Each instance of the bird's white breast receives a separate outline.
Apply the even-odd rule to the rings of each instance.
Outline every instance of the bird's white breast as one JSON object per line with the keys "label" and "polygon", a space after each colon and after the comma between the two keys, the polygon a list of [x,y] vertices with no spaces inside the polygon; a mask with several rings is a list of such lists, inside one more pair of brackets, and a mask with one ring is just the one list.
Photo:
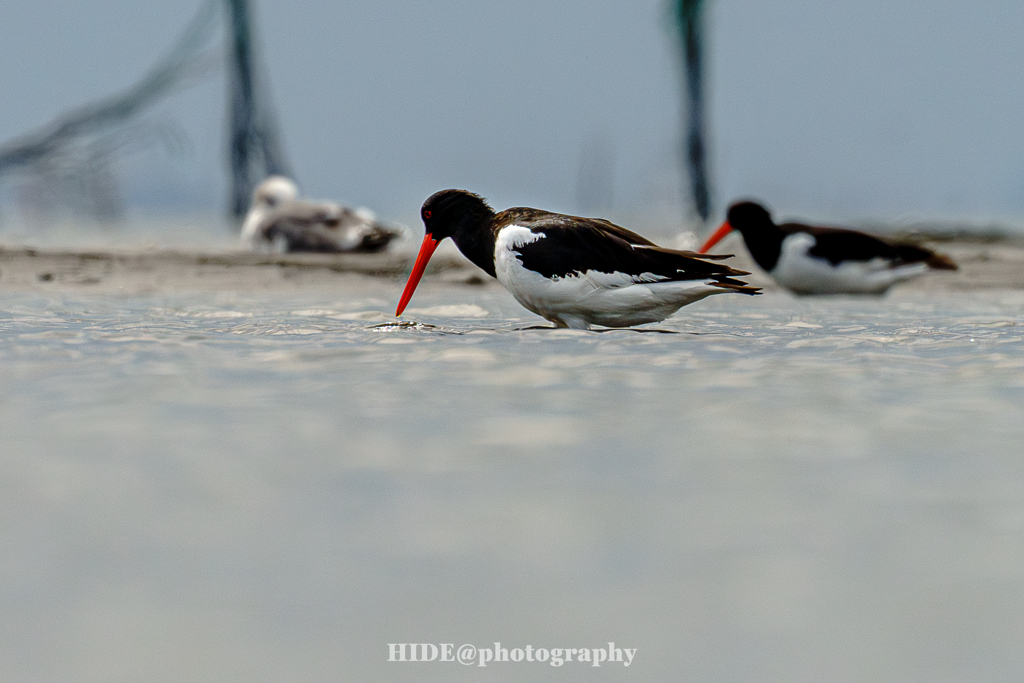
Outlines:
{"label": "bird's white breast", "polygon": [[240,235],[240,239],[243,244],[254,249],[259,247],[262,241],[257,233],[258,227],[263,220],[267,213],[266,209],[261,206],[253,206],[248,212],[244,220]]}

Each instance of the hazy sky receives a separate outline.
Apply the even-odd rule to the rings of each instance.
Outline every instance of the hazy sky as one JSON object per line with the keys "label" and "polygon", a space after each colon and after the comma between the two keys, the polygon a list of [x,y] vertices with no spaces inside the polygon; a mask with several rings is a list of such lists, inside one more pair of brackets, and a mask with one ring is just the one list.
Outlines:
{"label": "hazy sky", "polygon": [[[683,190],[677,162],[680,134],[680,78],[666,0],[532,0],[310,1],[256,0],[261,46],[290,161],[306,194],[370,206],[389,218],[413,222],[423,199],[438,188],[463,187],[488,196],[495,206],[532,205],[562,211],[641,216],[673,215]],[[1024,4],[1018,0],[842,0],[709,0],[711,146],[716,209],[737,196],[759,196],[785,215],[856,220],[935,216],[1008,219],[1024,225],[1024,40]],[[29,131],[68,108],[116,92],[137,80],[165,52],[200,5],[201,0],[3,0],[0,141]],[[173,97],[153,113],[155,120],[180,124],[191,144],[173,154],[153,149],[124,165],[123,173],[132,203],[183,210],[224,207],[224,75],[220,72],[199,87]],[[598,165],[585,173],[602,196],[580,189],[581,159]]]}

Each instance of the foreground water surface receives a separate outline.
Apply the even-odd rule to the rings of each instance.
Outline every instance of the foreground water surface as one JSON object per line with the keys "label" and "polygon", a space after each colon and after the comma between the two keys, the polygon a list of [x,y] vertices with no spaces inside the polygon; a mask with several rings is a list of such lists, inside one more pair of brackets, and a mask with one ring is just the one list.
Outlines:
{"label": "foreground water surface", "polygon": [[[649,329],[585,332],[546,329],[499,288],[423,284],[401,324],[390,317],[401,283],[352,277],[337,294],[205,293],[134,296],[3,294],[0,304],[0,678],[13,681],[446,681],[450,680],[1017,681],[1024,670],[1024,291],[896,292],[883,299],[714,296]],[[388,663],[388,643],[494,644],[510,648],[637,648],[631,666],[495,662],[485,668],[450,663]]]}

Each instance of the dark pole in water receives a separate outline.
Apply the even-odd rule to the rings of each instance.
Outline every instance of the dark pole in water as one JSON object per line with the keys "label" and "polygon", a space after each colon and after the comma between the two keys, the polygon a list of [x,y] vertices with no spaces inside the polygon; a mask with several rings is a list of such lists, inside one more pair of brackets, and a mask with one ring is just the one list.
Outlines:
{"label": "dark pole in water", "polygon": [[703,80],[703,12],[704,0],[679,0],[676,17],[684,60],[686,80],[685,97],[688,117],[685,150],[693,205],[701,220],[706,223],[711,213],[711,195],[707,163],[707,153],[705,129],[705,106]]}
{"label": "dark pole in water", "polygon": [[272,174],[290,175],[278,142],[273,120],[267,104],[258,102],[259,75],[257,68],[248,0],[228,0],[233,37],[231,52],[231,100],[232,118],[230,138],[230,159],[232,171],[232,189],[231,212],[234,217],[241,217],[248,209],[253,189],[266,176]]}

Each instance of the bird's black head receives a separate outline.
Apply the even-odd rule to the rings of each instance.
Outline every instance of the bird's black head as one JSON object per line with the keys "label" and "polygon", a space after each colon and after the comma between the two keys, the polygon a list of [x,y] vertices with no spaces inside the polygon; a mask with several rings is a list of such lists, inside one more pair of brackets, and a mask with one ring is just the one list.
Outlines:
{"label": "bird's black head", "polygon": [[731,204],[727,216],[727,221],[732,228],[746,235],[750,232],[755,232],[774,227],[774,223],[768,210],[758,203],[751,201],[742,201]]}
{"label": "bird's black head", "polygon": [[459,243],[458,237],[476,232],[487,226],[496,214],[483,198],[476,194],[463,190],[449,189],[440,191],[430,196],[424,203],[421,209],[421,217],[424,223],[426,232],[438,240],[452,236]]}
{"label": "bird's black head", "polygon": [[783,231],[774,223],[768,210],[758,203],[751,201],[741,201],[730,206],[724,228],[728,227],[741,233],[748,251],[761,268],[769,272],[773,270],[777,264],[784,235]]}
{"label": "bird's black head", "polygon": [[437,192],[425,201],[421,209],[421,216],[425,226],[425,232],[436,242],[450,236],[464,256],[494,277],[494,250],[495,246],[494,223],[495,213],[483,198],[465,190],[450,189]]}

